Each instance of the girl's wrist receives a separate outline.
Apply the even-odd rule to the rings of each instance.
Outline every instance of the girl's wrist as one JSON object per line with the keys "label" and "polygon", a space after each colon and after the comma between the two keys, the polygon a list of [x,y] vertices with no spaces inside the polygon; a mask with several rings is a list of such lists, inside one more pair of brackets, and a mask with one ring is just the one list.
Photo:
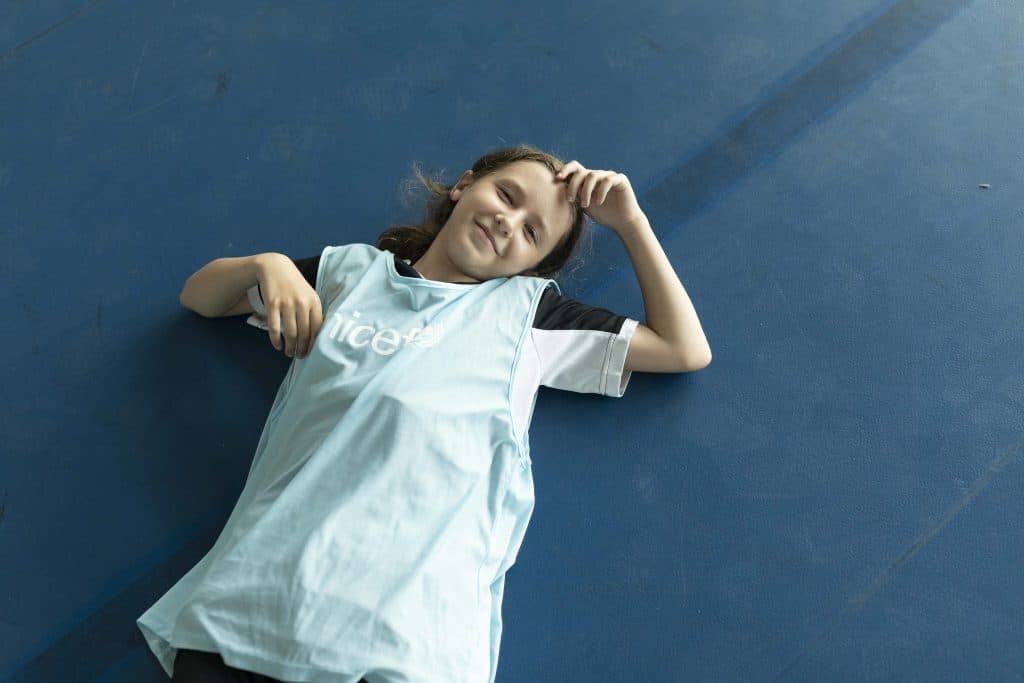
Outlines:
{"label": "girl's wrist", "polygon": [[634,234],[641,231],[653,229],[646,215],[642,212],[625,220],[614,228],[617,233],[621,236],[629,234]]}
{"label": "girl's wrist", "polygon": [[282,259],[290,261],[286,255],[275,252],[267,252],[256,255],[252,257],[252,264],[253,274],[261,281],[269,268],[271,268]]}

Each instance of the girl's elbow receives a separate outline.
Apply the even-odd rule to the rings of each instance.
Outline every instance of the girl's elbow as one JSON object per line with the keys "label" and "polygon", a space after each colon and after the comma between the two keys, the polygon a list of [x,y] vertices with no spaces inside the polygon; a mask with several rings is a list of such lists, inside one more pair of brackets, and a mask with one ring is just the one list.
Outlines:
{"label": "girl's elbow", "polygon": [[695,372],[703,369],[710,365],[712,358],[710,350],[707,351],[707,352],[696,358],[690,357],[684,359],[680,372]]}

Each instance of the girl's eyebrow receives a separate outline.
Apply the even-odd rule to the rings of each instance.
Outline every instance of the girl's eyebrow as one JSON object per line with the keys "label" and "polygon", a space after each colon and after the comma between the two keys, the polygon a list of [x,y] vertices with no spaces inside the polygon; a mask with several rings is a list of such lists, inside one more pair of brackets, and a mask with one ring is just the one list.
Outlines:
{"label": "girl's eyebrow", "polygon": [[[520,185],[510,178],[504,178],[503,181],[510,185],[521,198],[526,194]],[[539,227],[546,235],[550,236],[550,231],[539,215],[534,217],[536,217]]]}

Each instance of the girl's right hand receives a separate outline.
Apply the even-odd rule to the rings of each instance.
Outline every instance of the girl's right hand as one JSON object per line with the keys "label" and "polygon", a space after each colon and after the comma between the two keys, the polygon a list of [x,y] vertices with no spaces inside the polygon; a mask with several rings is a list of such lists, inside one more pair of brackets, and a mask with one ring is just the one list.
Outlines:
{"label": "girl's right hand", "polygon": [[309,284],[291,259],[284,254],[269,253],[264,255],[259,272],[260,290],[267,313],[268,334],[275,349],[281,350],[281,337],[284,336],[284,351],[287,356],[304,358],[310,351],[323,321],[322,306],[318,293]]}

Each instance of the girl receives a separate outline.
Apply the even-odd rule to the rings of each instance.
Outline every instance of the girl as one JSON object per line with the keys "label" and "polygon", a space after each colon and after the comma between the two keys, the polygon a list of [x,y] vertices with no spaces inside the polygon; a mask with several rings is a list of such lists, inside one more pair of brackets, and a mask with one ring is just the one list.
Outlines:
{"label": "girl", "polygon": [[[342,683],[493,683],[498,661],[504,576],[516,559],[534,503],[528,430],[539,385],[622,397],[632,371],[681,372],[703,369],[712,357],[696,313],[623,174],[568,163],[526,144],[485,154],[450,187],[417,175],[435,194],[423,224],[390,228],[372,245],[327,246],[319,256],[296,260],[274,253],[214,260],[187,279],[180,302],[207,317],[250,314],[247,322],[268,331],[272,345],[294,358],[273,402],[241,496],[212,550],[136,622],[173,681],[327,681]],[[625,244],[642,290],[649,325],[562,296],[553,277],[574,252],[587,216],[614,231]]]}

